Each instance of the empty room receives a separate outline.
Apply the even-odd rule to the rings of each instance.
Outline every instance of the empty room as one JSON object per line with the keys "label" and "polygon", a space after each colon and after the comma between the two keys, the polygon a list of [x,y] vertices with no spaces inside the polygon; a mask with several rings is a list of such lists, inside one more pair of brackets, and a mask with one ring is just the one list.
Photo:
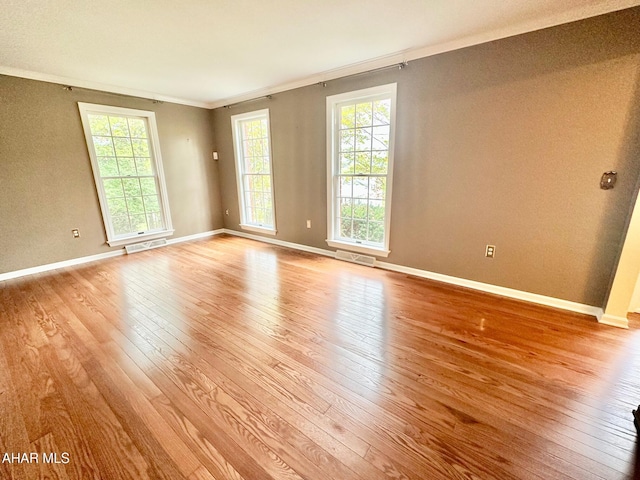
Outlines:
{"label": "empty room", "polygon": [[400,0],[112,2],[40,0],[0,4],[0,479],[374,480],[393,479],[640,479],[638,440],[640,375],[640,0],[497,1]]}

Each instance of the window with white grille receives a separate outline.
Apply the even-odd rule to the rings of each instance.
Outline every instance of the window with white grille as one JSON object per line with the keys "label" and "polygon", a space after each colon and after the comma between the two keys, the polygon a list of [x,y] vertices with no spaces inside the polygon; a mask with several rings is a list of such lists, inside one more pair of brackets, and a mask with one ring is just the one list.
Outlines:
{"label": "window with white grille", "polygon": [[269,119],[269,109],[235,115],[231,117],[235,149],[235,157],[241,220],[241,228],[248,230],[271,234],[276,233],[272,171]]}
{"label": "window with white grille", "polygon": [[99,105],[79,103],[79,107],[104,220],[109,245],[114,246],[171,235],[173,234],[162,167],[154,112]]}
{"label": "window with white grille", "polygon": [[387,256],[389,252],[389,235],[393,157],[396,84],[391,84],[327,97],[328,175],[328,245],[380,256]]}

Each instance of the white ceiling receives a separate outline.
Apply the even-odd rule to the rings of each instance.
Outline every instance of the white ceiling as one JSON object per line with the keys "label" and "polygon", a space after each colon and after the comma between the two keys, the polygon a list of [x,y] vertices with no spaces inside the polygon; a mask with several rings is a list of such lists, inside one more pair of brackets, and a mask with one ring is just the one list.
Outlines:
{"label": "white ceiling", "polygon": [[639,5],[640,0],[184,0],[112,0],[108,2],[89,0],[0,0],[0,73],[199,106],[212,107],[362,71]]}

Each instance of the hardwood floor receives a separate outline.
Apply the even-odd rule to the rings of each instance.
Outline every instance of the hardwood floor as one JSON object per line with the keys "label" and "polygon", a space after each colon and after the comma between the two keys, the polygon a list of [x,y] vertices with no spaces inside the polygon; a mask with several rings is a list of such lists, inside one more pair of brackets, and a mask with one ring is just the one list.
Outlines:
{"label": "hardwood floor", "polygon": [[632,318],[629,331],[599,325],[592,317],[560,311],[399,274],[359,266],[232,237],[222,236],[0,283],[0,455],[36,454],[37,462],[2,461],[0,475],[4,479],[320,479],[634,479],[638,442],[631,412],[640,401],[640,322]]}

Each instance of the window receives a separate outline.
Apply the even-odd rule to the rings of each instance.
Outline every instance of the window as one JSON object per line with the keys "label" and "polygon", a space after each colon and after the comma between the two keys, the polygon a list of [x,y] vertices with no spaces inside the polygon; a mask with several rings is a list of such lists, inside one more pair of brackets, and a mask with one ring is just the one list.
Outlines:
{"label": "window", "polygon": [[84,129],[109,245],[116,246],[167,236],[173,234],[162,167],[155,116],[153,112],[99,105],[78,103]]}
{"label": "window", "polygon": [[241,220],[241,228],[248,230],[271,234],[276,234],[270,144],[269,109],[231,116],[235,150],[235,157]]}
{"label": "window", "polygon": [[327,97],[328,177],[328,237],[327,242],[330,246],[378,256],[386,257],[389,253],[389,234],[395,117],[396,83]]}

